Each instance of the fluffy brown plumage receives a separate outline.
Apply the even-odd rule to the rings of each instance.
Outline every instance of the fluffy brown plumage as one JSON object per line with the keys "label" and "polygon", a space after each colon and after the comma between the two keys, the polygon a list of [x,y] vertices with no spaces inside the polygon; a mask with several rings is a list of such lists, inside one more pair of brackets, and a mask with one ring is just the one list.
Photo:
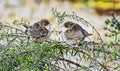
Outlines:
{"label": "fluffy brown plumage", "polygon": [[51,23],[46,19],[43,19],[39,21],[34,24],[41,26],[42,27],[43,27],[47,26]]}
{"label": "fluffy brown plumage", "polygon": [[64,23],[64,28],[66,28],[66,30],[64,32],[64,36],[65,38],[68,42],[71,41],[74,43],[72,44],[78,44],[84,40],[85,38],[86,37],[91,35],[93,34],[90,34],[79,25],[79,24],[71,22],[72,21],[69,21]]}
{"label": "fluffy brown plumage", "polygon": [[23,27],[26,27],[26,31],[25,32],[27,36],[33,38],[35,42],[42,42],[48,39],[49,39],[50,35],[50,30],[49,32],[50,29],[45,26],[48,26],[50,24],[48,20],[46,19],[42,19],[42,20],[37,22],[30,26],[27,26],[28,27],[25,26]]}

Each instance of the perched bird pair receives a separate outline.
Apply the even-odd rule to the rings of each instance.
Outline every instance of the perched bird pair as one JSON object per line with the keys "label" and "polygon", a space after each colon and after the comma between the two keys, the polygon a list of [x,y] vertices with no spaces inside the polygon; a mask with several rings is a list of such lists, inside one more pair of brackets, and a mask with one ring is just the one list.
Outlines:
{"label": "perched bird pair", "polygon": [[42,42],[49,39],[50,35],[50,22],[46,19],[42,19],[42,20],[37,22],[30,26],[29,26],[25,24],[23,26],[26,28],[25,33],[27,36],[33,38],[34,42]]}
{"label": "perched bird pair", "polygon": [[67,43],[68,41],[68,44],[72,44],[75,45],[73,44],[77,45],[75,44],[79,45],[85,38],[86,37],[91,35],[93,34],[90,34],[85,30],[78,24],[70,21],[66,21],[68,22],[65,22],[63,26],[64,26],[63,31],[63,35]]}
{"label": "perched bird pair", "polygon": [[[30,26],[26,25],[23,26],[27,28],[25,32],[28,36],[34,38],[35,40],[33,41],[37,42],[35,41],[39,42],[42,42],[49,39],[51,33],[50,30],[50,22],[46,19],[42,19],[42,20],[37,22]],[[63,36],[66,40],[66,42],[70,42],[68,41],[72,42],[70,41],[75,42],[72,44],[78,44],[84,40],[85,38],[86,37],[91,35],[93,34],[90,34],[85,30],[78,24],[70,21],[68,21],[64,23],[62,31],[63,32]]]}

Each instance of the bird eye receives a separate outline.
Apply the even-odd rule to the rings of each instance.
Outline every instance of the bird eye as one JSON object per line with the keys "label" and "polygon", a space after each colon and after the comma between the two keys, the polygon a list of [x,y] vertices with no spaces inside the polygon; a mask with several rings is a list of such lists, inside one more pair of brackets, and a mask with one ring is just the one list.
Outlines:
{"label": "bird eye", "polygon": [[71,28],[73,24],[73,22],[69,21],[67,22],[63,25],[67,28]]}
{"label": "bird eye", "polygon": [[39,24],[35,25],[38,26],[39,26]]}
{"label": "bird eye", "polygon": [[49,23],[48,22],[44,22],[43,24],[44,26],[48,26]]}
{"label": "bird eye", "polygon": [[42,19],[41,22],[42,26],[48,26],[46,25],[50,24],[48,20],[46,19]]}
{"label": "bird eye", "polygon": [[69,27],[67,25],[63,25],[67,28]]}
{"label": "bird eye", "polygon": [[37,23],[33,24],[36,26],[39,26],[39,24]]}

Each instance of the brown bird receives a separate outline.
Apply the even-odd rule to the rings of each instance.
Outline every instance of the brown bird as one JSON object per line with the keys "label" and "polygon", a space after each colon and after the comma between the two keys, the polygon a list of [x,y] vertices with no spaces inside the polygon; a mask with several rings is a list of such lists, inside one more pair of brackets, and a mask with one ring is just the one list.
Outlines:
{"label": "brown bird", "polygon": [[48,39],[49,39],[50,35],[50,28],[47,28],[48,26],[51,27],[48,25],[50,25],[49,21],[46,19],[42,19],[42,20],[37,22],[30,26],[24,25],[22,26],[26,27],[25,34],[29,37],[33,38],[34,42],[42,42]]}
{"label": "brown bird", "polygon": [[34,24],[34,26],[39,26],[44,27],[48,29],[50,29],[51,25],[49,21],[47,19],[43,19],[39,21]]}
{"label": "brown bird", "polygon": [[69,42],[71,43],[69,44],[78,44],[84,40],[85,38],[86,37],[91,35],[93,34],[90,34],[79,25],[79,24],[71,22],[72,21],[68,21],[64,23],[64,28],[66,29],[63,30],[63,34],[65,38],[66,41]]}

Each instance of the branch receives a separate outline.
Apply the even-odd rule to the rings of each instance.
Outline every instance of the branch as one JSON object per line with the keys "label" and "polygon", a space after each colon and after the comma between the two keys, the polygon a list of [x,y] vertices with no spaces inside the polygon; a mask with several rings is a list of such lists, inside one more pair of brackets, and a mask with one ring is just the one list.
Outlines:
{"label": "branch", "polygon": [[[110,46],[105,44],[106,43],[99,43],[92,41],[94,42],[83,41],[83,44],[90,45],[101,46],[101,45],[106,46]],[[120,44],[116,43],[112,43],[111,45],[117,47],[119,47],[120,45]]]}
{"label": "branch", "polygon": [[16,37],[14,38],[8,42],[8,44],[6,46],[7,50],[8,49],[10,44],[15,40],[16,40]]}
{"label": "branch", "polygon": [[79,50],[78,51],[86,55],[92,59],[92,60],[96,62],[107,71],[109,71],[109,69],[107,69],[107,67],[102,64],[95,59],[90,56],[89,54],[84,52],[85,51]]}
{"label": "branch", "polygon": [[[63,12],[58,12],[56,8],[52,8],[52,12],[54,16],[58,18],[59,21],[60,19],[62,23],[65,17],[72,19],[76,21],[79,21],[83,23],[83,24],[87,24],[91,26],[93,29],[94,31],[95,29],[95,31],[98,35],[101,41],[102,44],[103,42],[103,41],[99,33],[93,25],[92,25],[88,22],[82,18],[78,16],[77,16],[75,12],[72,13],[74,14],[69,14],[68,12],[68,14],[65,12],[61,13]],[[62,17],[62,21],[61,19]]]}
{"label": "branch", "polygon": [[23,31],[15,27],[7,25],[0,24],[0,26],[8,27],[14,29],[18,30],[19,31],[23,32]]}
{"label": "branch", "polygon": [[62,58],[58,58],[58,60],[66,61],[66,62],[70,63],[79,67],[83,67],[81,65],[77,63],[67,59]]}
{"label": "branch", "polygon": [[82,18],[78,16],[75,17],[79,18],[82,22],[82,19],[85,23],[90,25],[95,31],[98,35],[101,41],[101,43],[103,43],[102,36],[101,38],[100,34],[95,27],[88,22]]}
{"label": "branch", "polygon": [[[113,53],[116,54],[117,56],[120,56],[119,54],[110,51],[104,50],[100,48],[100,49],[96,49],[96,48],[89,48],[90,46],[94,45],[94,46],[100,46],[103,45],[105,48],[107,45],[102,43],[97,43],[97,42],[88,42],[88,41],[84,41],[82,44],[82,45],[78,46],[78,48],[83,46],[86,45],[88,46],[88,49],[93,50],[93,51],[99,51],[99,52],[107,53],[107,54],[113,54]],[[62,45],[67,47],[71,47],[71,45],[70,44],[68,44],[66,42],[59,42],[59,43],[62,43]],[[119,47],[120,46],[120,44],[117,43],[116,44],[112,44],[114,47]],[[83,49],[85,49],[84,47]],[[87,47],[86,47],[87,48]]]}
{"label": "branch", "polygon": [[13,34],[7,34],[3,36],[12,36],[19,37],[28,38],[28,36],[27,35],[23,35]]}
{"label": "branch", "polygon": [[60,69],[64,71],[66,71],[66,70],[56,65],[52,64],[50,65],[52,65],[59,68]]}

